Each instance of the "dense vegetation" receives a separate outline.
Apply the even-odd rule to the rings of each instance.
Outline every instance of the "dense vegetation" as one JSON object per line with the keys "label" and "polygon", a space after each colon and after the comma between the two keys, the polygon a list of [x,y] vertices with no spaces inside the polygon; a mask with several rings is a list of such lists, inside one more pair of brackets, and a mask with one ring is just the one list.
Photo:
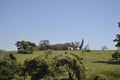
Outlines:
{"label": "dense vegetation", "polygon": [[[82,51],[74,50],[76,51],[55,51],[50,50],[46,51],[36,51],[32,54],[16,54],[16,52],[9,52],[1,53],[0,55],[7,54],[2,58],[1,59],[1,64],[2,64],[0,68],[1,68],[0,70],[2,70],[6,71],[7,75],[3,74],[0,74],[2,77],[2,75],[4,76],[0,79],[3,80],[9,80],[14,78],[14,80],[22,80],[20,79],[29,80],[38,80],[35,78],[47,80],[55,78],[56,79],[68,79],[69,77],[68,72],[64,66],[68,65],[67,63],[72,60],[76,60],[77,56],[79,60],[80,58],[80,61],[84,62],[83,68],[82,70],[86,73],[82,74],[84,79],[85,80],[99,80],[94,78],[99,77],[97,78],[102,77],[106,79],[107,80],[119,80],[120,76],[120,63],[116,60],[113,59],[112,56],[115,51],[97,51],[85,52],[84,55]],[[10,54],[13,53],[13,56],[17,59],[11,58],[10,59]],[[72,69],[72,67],[70,68],[72,75],[73,73],[75,68]],[[2,79],[5,75],[8,79]],[[74,76],[75,80],[77,80],[77,78],[78,77]],[[73,58],[68,60],[69,56]],[[67,60],[69,61],[65,62],[63,62]],[[3,66],[3,63],[7,63],[5,64]],[[76,64],[76,67],[78,65],[80,64]],[[75,57],[73,56],[78,55]],[[70,65],[72,65],[71,62]],[[75,65],[73,66],[74,68],[75,66]],[[14,70],[11,69],[15,68],[14,69]],[[78,61],[77,63],[79,63]],[[77,69],[79,69],[78,67]],[[81,78],[80,80],[82,80]],[[65,58],[66,57],[68,58]],[[61,65],[58,65],[59,64]],[[7,65],[9,66],[6,66]],[[69,66],[68,67],[69,69]]]}

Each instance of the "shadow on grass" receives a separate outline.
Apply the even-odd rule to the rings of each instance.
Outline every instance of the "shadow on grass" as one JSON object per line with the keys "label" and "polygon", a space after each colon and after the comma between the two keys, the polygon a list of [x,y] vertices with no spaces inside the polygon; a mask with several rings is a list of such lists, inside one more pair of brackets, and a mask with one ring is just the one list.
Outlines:
{"label": "shadow on grass", "polygon": [[112,60],[108,61],[95,61],[92,63],[100,63],[109,64],[116,65],[120,65],[120,61]]}

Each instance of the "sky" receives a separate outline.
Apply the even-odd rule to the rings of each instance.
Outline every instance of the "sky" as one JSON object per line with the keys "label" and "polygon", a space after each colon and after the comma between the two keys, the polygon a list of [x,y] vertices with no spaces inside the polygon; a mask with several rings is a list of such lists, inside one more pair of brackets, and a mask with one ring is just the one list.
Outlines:
{"label": "sky", "polygon": [[0,0],[0,49],[7,50],[15,50],[17,49],[15,45],[16,42],[19,41],[24,40],[34,42],[38,45],[41,40],[49,40],[52,44],[59,43],[72,42],[77,41],[81,42],[81,41],[83,37],[85,41],[85,45],[89,44],[90,49],[101,49],[102,46],[107,46],[109,50],[110,49],[116,49],[114,45],[116,44],[112,41],[116,38],[116,34],[120,33],[120,30],[117,23],[120,21],[120,0]]}

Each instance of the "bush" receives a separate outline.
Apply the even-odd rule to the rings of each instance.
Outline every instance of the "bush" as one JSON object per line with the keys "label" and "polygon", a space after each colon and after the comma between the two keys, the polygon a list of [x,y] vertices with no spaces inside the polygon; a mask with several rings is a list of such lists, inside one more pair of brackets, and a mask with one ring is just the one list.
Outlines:
{"label": "bush", "polygon": [[9,61],[0,61],[0,80],[11,80],[13,77],[15,73],[16,75],[16,73],[18,70],[18,66],[13,63]]}
{"label": "bush", "polygon": [[112,54],[112,58],[116,60],[120,59],[120,53],[117,51]]}
{"label": "bush", "polygon": [[9,53],[11,54],[9,55],[11,60],[16,60],[16,58],[13,54]]}
{"label": "bush", "polygon": [[32,60],[26,60],[24,64],[25,68],[24,69],[25,73],[27,73],[31,76],[31,80],[38,80],[45,77],[45,76],[49,74],[49,72],[50,72],[48,63],[43,59],[39,58],[36,58]]}

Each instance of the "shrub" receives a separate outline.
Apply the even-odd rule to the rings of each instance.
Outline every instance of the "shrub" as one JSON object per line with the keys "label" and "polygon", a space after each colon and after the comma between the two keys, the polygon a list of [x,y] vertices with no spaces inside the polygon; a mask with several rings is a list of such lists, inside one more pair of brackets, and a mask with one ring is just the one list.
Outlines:
{"label": "shrub", "polygon": [[16,58],[13,54],[9,53],[11,54],[9,55],[11,60],[16,60]]}
{"label": "shrub", "polygon": [[25,66],[24,71],[26,72],[24,73],[29,73],[29,74],[31,77],[32,75],[31,80],[38,80],[45,77],[48,73],[49,75],[49,71],[50,72],[48,63],[43,59],[39,58],[36,58],[32,60],[26,60],[24,64]]}
{"label": "shrub", "polygon": [[9,61],[0,61],[0,80],[11,80],[13,77],[15,73],[16,75],[16,73],[18,70],[18,66],[13,63]]}
{"label": "shrub", "polygon": [[120,59],[120,53],[117,51],[112,54],[112,58],[116,60]]}

